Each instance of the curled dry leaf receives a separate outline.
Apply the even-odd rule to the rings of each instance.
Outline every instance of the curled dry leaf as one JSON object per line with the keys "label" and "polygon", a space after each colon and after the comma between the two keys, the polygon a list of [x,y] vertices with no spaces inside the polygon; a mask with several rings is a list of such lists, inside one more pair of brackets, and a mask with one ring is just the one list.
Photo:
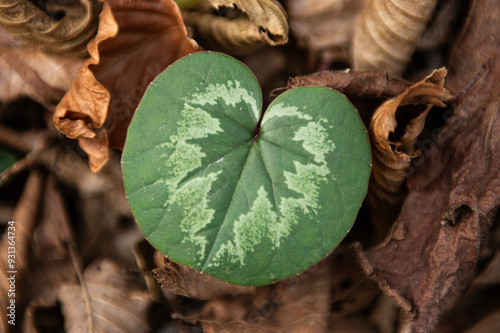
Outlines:
{"label": "curled dry leaf", "polygon": [[[375,112],[370,123],[369,131],[372,148],[372,159],[373,165],[367,202],[371,209],[376,209],[374,217],[380,216],[378,208],[388,205],[396,208],[404,199],[405,190],[404,183],[411,162],[411,158],[416,156],[415,149],[415,142],[424,127],[427,115],[432,106],[445,107],[444,103],[452,97],[443,86],[447,70],[443,68],[435,71],[423,80],[413,85],[398,96],[383,103]],[[399,125],[397,119],[396,112],[405,112],[410,113],[407,115],[408,121],[407,125]],[[404,109],[399,109],[407,105],[425,105],[424,110]],[[397,128],[399,132],[395,139],[390,136],[396,133]]]}
{"label": "curled dry leaf", "polygon": [[285,12],[283,8],[278,1],[274,0],[208,0],[215,8],[226,7],[235,7],[244,13],[247,14],[251,22],[261,31],[262,39],[271,45],[279,45],[287,43],[288,39],[288,31],[289,29]]}
{"label": "curled dry leaf", "polygon": [[366,4],[354,29],[352,51],[352,60],[353,68],[357,70],[382,70],[399,77],[405,69],[427,24],[433,13],[437,0],[410,1],[400,0],[370,0]]}
{"label": "curled dry leaf", "polygon": [[148,332],[149,328],[147,322],[147,311],[151,302],[146,292],[132,289],[127,282],[127,278],[116,264],[108,260],[102,260],[89,265],[85,271],[83,280],[78,284],[66,284],[61,286],[59,290],[59,297],[62,312],[65,317],[65,328],[68,333],[107,332]]}
{"label": "curled dry leaf", "polygon": [[59,19],[50,15],[38,7],[33,2],[26,0],[7,0],[0,3],[0,25],[18,39],[24,42],[27,46],[44,52],[62,54],[66,55],[74,53],[81,54],[86,54],[86,44],[94,37],[97,27],[97,18],[101,6],[97,1],[89,0],[83,0],[75,1],[70,3],[66,2],[62,5],[57,2],[49,2],[47,5],[47,10],[53,13],[64,13],[63,17]]}
{"label": "curled dry leaf", "polygon": [[84,62],[71,86],[71,88],[58,105],[54,117],[54,122],[57,128],[70,138],[79,139],[80,146],[89,156],[90,169],[95,172],[99,171],[108,160],[108,147],[122,149],[128,125],[137,105],[150,81],[171,63],[181,57],[197,50],[186,36],[186,32],[178,7],[173,0],[144,0],[140,1],[114,0],[104,4],[100,17],[97,35],[88,45],[88,50],[91,57]]}
{"label": "curled dry leaf", "polygon": [[296,36],[299,43],[302,47],[305,47],[314,58],[318,56],[324,61],[329,62],[348,62],[350,53],[353,28],[366,0],[352,0],[348,1],[340,0],[287,0],[286,7],[289,18],[290,31]]}
{"label": "curled dry leaf", "polygon": [[233,54],[244,54],[264,44],[276,45],[276,42],[269,38],[269,35],[265,33],[245,16],[241,15],[234,18],[216,15],[210,6],[197,6],[195,10],[185,10],[182,15],[185,23],[194,29],[195,33],[194,37],[203,45],[210,48],[227,52]]}
{"label": "curled dry leaf", "polygon": [[500,76],[500,63],[498,59],[500,40],[491,37],[497,35],[500,13],[500,3],[483,0],[477,0],[472,8],[465,29],[450,59],[450,74],[446,82],[451,91],[463,91],[453,104],[453,114],[433,143],[425,157],[424,163],[407,179],[409,193],[390,236],[378,247],[360,253],[365,272],[375,279],[386,293],[392,296],[401,307],[401,332],[432,332],[436,327],[441,312],[451,297],[458,294],[467,287],[478,260],[482,240],[494,221],[500,205],[500,89],[497,83]]}

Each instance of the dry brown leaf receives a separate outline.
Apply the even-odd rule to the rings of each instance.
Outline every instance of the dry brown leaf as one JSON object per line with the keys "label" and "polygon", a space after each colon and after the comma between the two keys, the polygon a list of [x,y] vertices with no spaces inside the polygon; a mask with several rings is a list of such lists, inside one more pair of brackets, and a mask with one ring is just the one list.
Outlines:
{"label": "dry brown leaf", "polygon": [[104,4],[97,35],[87,46],[91,58],[85,61],[78,73],[78,78],[72,83],[71,88],[56,108],[54,122],[57,128],[70,138],[79,139],[80,146],[89,156],[89,164],[93,172],[99,171],[108,160],[108,147],[122,149],[127,129],[136,107],[151,80],[171,63],[181,57],[197,50],[188,39],[179,9],[173,0],[113,0]]}
{"label": "dry brown leaf", "polygon": [[0,25],[18,39],[24,42],[26,45],[43,52],[63,54],[67,56],[74,53],[79,54],[86,54],[86,44],[94,37],[97,26],[97,17],[101,7],[99,2],[90,0],[82,0],[60,4],[57,2],[50,2],[46,4],[48,12],[64,14],[62,18],[58,19],[48,14],[30,1],[26,0],[8,0],[0,2]]}
{"label": "dry brown leaf", "polygon": [[305,272],[295,277],[280,282],[271,286],[259,287],[257,293],[252,299],[244,296],[232,299],[222,299],[209,302],[203,309],[201,315],[198,319],[205,332],[274,332],[307,333],[323,332],[327,325],[330,310],[331,296],[329,292],[331,285],[330,279],[332,272],[329,260],[323,260]]}
{"label": "dry brown leaf", "polygon": [[[29,265],[29,255],[31,235],[36,223],[37,215],[41,202],[43,194],[43,176],[38,172],[32,172],[27,181],[22,195],[16,207],[12,221],[15,221],[14,227],[15,239],[15,263],[11,267],[8,261],[8,256],[2,254],[0,263],[1,267],[0,276],[0,305],[4,310],[10,304],[12,297],[8,297],[10,286],[10,281],[6,278],[11,278],[14,274],[16,296],[14,299],[16,309],[21,310],[26,303],[25,295],[22,294],[21,287],[23,275],[27,272]],[[3,234],[0,246],[1,253],[7,254],[9,245],[9,228]],[[10,318],[3,314],[0,323],[2,324],[3,332],[7,332],[6,327],[10,327],[7,321],[15,318]],[[16,273],[7,273],[15,270]]]}
{"label": "dry brown leaf", "polygon": [[77,72],[83,61],[80,57],[65,55],[49,55],[39,50],[35,50],[23,48],[0,48],[0,85],[0,101],[3,103],[8,103],[20,97],[28,96],[44,104],[48,104],[52,105],[58,103],[70,86],[71,82],[76,78]]}
{"label": "dry brown leaf", "polygon": [[30,304],[35,305],[52,306],[56,304],[56,296],[57,290],[61,284],[74,281],[76,276],[71,258],[68,251],[68,244],[73,244],[74,242],[63,198],[58,188],[58,184],[54,175],[49,175],[46,180],[43,196],[43,204],[37,216],[38,220],[34,229],[31,235],[30,244],[30,258],[29,275],[37,277],[36,280],[30,279],[26,279],[26,286],[22,289],[30,298]]}
{"label": "dry brown leaf", "polygon": [[132,249],[136,242],[144,238],[137,225],[127,202],[124,190],[120,162],[120,157],[118,153],[112,151],[107,165],[98,173],[91,173],[87,166],[82,163],[75,165],[74,170],[70,170],[71,161],[64,161],[64,155],[59,158],[57,166],[62,174],[62,164],[66,164],[65,168],[66,178],[79,178],[73,182],[78,194],[78,201],[75,206],[79,212],[79,221],[84,226],[78,236],[77,245],[81,257],[85,263],[102,256],[113,258],[126,267],[134,267],[136,262]]}
{"label": "dry brown leaf", "polygon": [[477,333],[492,332],[496,332],[500,331],[500,310],[496,310],[498,311],[492,313],[487,316],[486,316],[472,327],[463,332],[465,333]]}
{"label": "dry brown leaf", "polygon": [[338,333],[380,333],[372,327],[364,316],[357,314],[358,315],[346,316],[331,316],[330,319],[329,325],[325,332]]}
{"label": "dry brown leaf", "polygon": [[372,280],[368,279],[359,265],[351,248],[340,245],[331,255],[331,309],[330,324],[334,318],[348,317],[369,308],[375,300],[380,294],[380,290]]}
{"label": "dry brown leaf", "polygon": [[189,267],[175,263],[163,256],[160,252],[155,252],[155,260],[159,268],[152,271],[161,287],[173,293],[201,300],[212,300],[230,296],[243,295],[253,295],[256,291],[256,287],[247,287],[228,284],[206,274],[203,274]]}
{"label": "dry brown leaf", "polygon": [[437,0],[412,1],[398,0],[370,0],[366,4],[354,28],[352,47],[352,65],[355,70],[380,70],[385,71],[394,76],[400,76],[405,69],[427,24],[433,13]]}
{"label": "dry brown leaf", "polygon": [[373,249],[360,253],[366,273],[376,280],[385,292],[393,297],[401,308],[400,332],[431,332],[435,330],[440,315],[449,300],[455,298],[469,283],[477,263],[481,241],[489,229],[500,206],[500,89],[497,83],[500,76],[500,64],[499,60],[500,41],[495,38],[500,21],[500,3],[483,0],[478,0],[471,8],[470,16],[450,60],[450,74],[447,80],[448,89],[462,94],[454,101],[453,108],[454,113],[437,138],[421,166],[407,180],[409,194],[391,234],[384,243]]}
{"label": "dry brown leaf", "polygon": [[[372,161],[373,165],[366,202],[368,206],[376,232],[375,238],[380,241],[386,236],[387,225],[393,222],[394,218],[393,214],[398,212],[400,204],[404,201],[406,191],[404,184],[412,158],[418,155],[415,151],[415,142],[424,127],[427,115],[432,106],[445,107],[444,103],[452,97],[443,86],[447,70],[443,68],[435,71],[423,80],[413,85],[398,96],[383,103],[375,112],[370,123],[369,132],[372,149]],[[396,116],[397,112],[402,113],[406,112],[407,124],[399,125]],[[424,106],[423,109],[403,109],[402,106],[415,105]],[[400,130],[397,137],[391,139],[391,135],[396,133],[396,129]]]}
{"label": "dry brown leaf", "polygon": [[323,71],[314,74],[290,78],[288,82],[287,89],[303,86],[322,86],[337,90],[348,96],[367,97],[372,99],[379,98],[392,98],[404,92],[412,83],[401,79],[393,78],[384,72],[356,71]]}
{"label": "dry brown leaf", "polygon": [[[500,256],[498,252],[493,257],[489,264],[484,271],[478,273],[473,282],[463,295],[461,295],[458,301],[451,310],[444,313],[443,317],[439,324],[437,331],[439,333],[452,333],[460,331],[465,331],[465,328],[479,326],[481,322],[488,322],[488,317],[498,309],[500,305]],[[474,332],[490,332],[487,330],[477,331]]]}
{"label": "dry brown leaf", "polygon": [[147,311],[151,302],[146,292],[133,289],[128,283],[127,278],[116,264],[108,260],[101,260],[90,265],[85,271],[83,280],[78,284],[66,284],[61,286],[59,290],[59,296],[62,312],[65,317],[65,328],[68,333],[109,332],[134,332],[139,333],[148,331]]}
{"label": "dry brown leaf", "polygon": [[[365,276],[349,248],[340,247],[328,257],[298,276],[281,281],[275,284],[259,287],[244,287],[227,284],[213,278],[167,260],[164,267],[155,271],[155,275],[164,288],[179,294],[205,300],[203,307],[199,313],[176,313],[172,316],[194,324],[199,322],[205,332],[324,332],[327,326],[332,323],[330,319],[331,315],[336,318],[347,316],[367,308],[379,293],[377,286]],[[157,264],[163,264],[163,256],[157,255],[162,261]]]}
{"label": "dry brown leaf", "polygon": [[[6,255],[2,265],[2,282],[0,286],[2,293],[1,302],[10,299],[4,297],[5,287],[4,283],[10,275],[9,271],[15,271],[15,292],[16,310],[18,314],[23,313],[26,306],[54,306],[57,301],[57,290],[62,283],[74,281],[76,277],[72,262],[67,250],[67,244],[72,244],[72,237],[64,207],[64,202],[53,176],[45,177],[34,170],[30,175],[24,189],[23,195],[20,200],[13,215],[8,219],[15,221],[13,234],[15,235],[15,262],[13,268],[9,267]],[[7,253],[9,233],[5,232],[0,249]],[[17,324],[21,325],[19,314]],[[36,275],[36,279],[29,278]]]}
{"label": "dry brown leaf", "polygon": [[319,57],[325,62],[348,62],[349,60],[353,28],[366,0],[288,0],[286,3],[286,8],[289,15],[290,30],[296,37],[300,45],[308,50],[310,55],[314,58]]}
{"label": "dry brown leaf", "polygon": [[197,10],[191,10],[183,11],[183,18],[186,24],[194,29],[194,37],[203,47],[234,54],[244,54],[253,50],[265,44],[276,44],[269,39],[268,35],[260,31],[258,27],[244,16],[239,16],[235,18],[230,18],[216,15],[210,7],[197,7]]}
{"label": "dry brown leaf", "polygon": [[448,45],[453,40],[455,31],[455,22],[460,19],[460,11],[463,10],[461,3],[453,0],[442,0],[437,3],[435,12],[432,19],[428,24],[425,31],[424,31],[419,40],[417,46],[417,50],[425,50],[430,51]]}
{"label": "dry brown leaf", "polygon": [[262,38],[266,40],[271,45],[277,45],[286,44],[288,40],[288,25],[285,11],[279,2],[275,0],[208,0],[215,8],[226,7],[234,7],[246,14],[256,27],[261,30]]}

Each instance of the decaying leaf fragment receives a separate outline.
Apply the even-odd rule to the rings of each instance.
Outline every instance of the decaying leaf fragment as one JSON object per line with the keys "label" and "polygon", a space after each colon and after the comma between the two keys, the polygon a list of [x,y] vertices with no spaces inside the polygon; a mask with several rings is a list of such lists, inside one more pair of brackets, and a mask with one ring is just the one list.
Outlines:
{"label": "decaying leaf fragment", "polygon": [[78,139],[81,147],[89,156],[89,163],[92,171],[97,172],[102,168],[108,159],[108,147],[122,149],[128,125],[137,105],[150,81],[171,63],[181,57],[197,50],[186,36],[186,32],[178,7],[173,0],[145,0],[137,1],[113,0],[104,4],[100,17],[97,35],[88,45],[88,50],[91,57],[84,62],[71,86],[71,88],[58,105],[54,117],[55,126],[69,138]]}
{"label": "decaying leaf fragment", "polygon": [[219,17],[210,14],[201,6],[202,11],[186,11],[183,15],[187,25],[195,26],[200,35],[218,44],[219,47],[237,52],[263,44],[276,45],[286,44],[288,40],[288,25],[285,12],[282,6],[275,0],[207,0],[216,8],[235,8],[247,15],[243,16],[239,16],[234,19]]}
{"label": "decaying leaf fragment", "polygon": [[[404,198],[404,190],[403,183],[407,175],[407,170],[410,165],[411,158],[416,156],[414,144],[417,137],[421,132],[424,126],[426,117],[432,106],[445,107],[444,103],[452,97],[443,86],[447,70],[443,68],[435,71],[423,80],[413,85],[398,96],[383,103],[375,112],[370,123],[369,131],[372,148],[373,167],[370,182],[370,189],[367,199],[375,208],[380,202],[397,206]],[[412,110],[414,114],[409,115],[408,124],[396,138],[391,140],[390,135],[394,133],[398,127],[396,116],[399,108],[408,105],[425,105],[424,110]]]}
{"label": "decaying leaf fragment", "polygon": [[158,250],[155,254],[155,260],[159,268],[153,269],[153,273],[161,287],[174,293],[195,299],[206,300],[210,300],[239,295],[251,295],[256,293],[256,287],[250,287],[240,286],[223,282],[206,274],[203,274],[189,267],[175,263],[162,255]]}
{"label": "decaying leaf fragment", "polygon": [[322,71],[314,74],[294,77],[289,79],[286,89],[291,89],[302,86],[322,86],[337,90],[348,96],[367,97],[372,99],[379,98],[390,98],[398,96],[406,90],[412,83],[401,79],[391,77],[384,72],[376,71]]}
{"label": "decaying leaf fragment", "polygon": [[[373,228],[373,234],[372,244],[376,244],[385,238],[398,213],[407,193],[405,182],[412,158],[418,156],[420,152],[415,150],[415,142],[424,127],[426,118],[432,106],[445,107],[444,103],[452,97],[443,86],[447,72],[445,67],[435,71],[423,80],[411,86],[398,96],[385,102],[376,110],[371,119],[369,129],[370,141],[372,149],[372,172],[370,178],[369,189],[365,201],[371,224]],[[399,124],[397,115],[404,120],[405,124]]]}
{"label": "decaying leaf fragment", "polygon": [[50,53],[64,54],[66,55],[74,53],[81,54],[86,54],[86,44],[94,37],[97,27],[97,22],[98,16],[101,6],[98,1],[88,0],[80,0],[75,2],[60,4],[56,1],[47,3],[47,10],[53,13],[64,13],[63,17],[59,19],[48,14],[33,3],[33,2],[26,0],[9,0],[0,2],[0,25],[12,34],[15,38],[20,40],[34,49]]}
{"label": "decaying leaf fragment", "polygon": [[184,315],[174,314],[173,318],[180,318],[193,323],[200,322],[204,332],[214,333],[219,332],[275,332],[306,333],[323,332],[326,327],[330,310],[331,293],[330,295],[332,269],[330,264],[332,260],[323,260],[307,271],[295,277],[281,281],[273,285],[257,287],[253,295],[241,295],[231,298],[215,298],[206,303],[199,314]]}
{"label": "decaying leaf fragment", "polygon": [[268,37],[277,44],[285,44],[288,39],[288,24],[286,20],[286,15],[284,10],[278,1],[274,0],[209,0],[215,8],[224,6],[229,7],[236,7],[243,12],[247,14],[253,23],[269,35]]}
{"label": "decaying leaf fragment", "polygon": [[402,0],[370,0],[365,6],[354,29],[352,49],[352,62],[354,70],[383,70],[394,76],[400,76],[406,67],[427,24],[433,13],[437,0],[408,1]]}
{"label": "decaying leaf fragment", "polygon": [[333,323],[338,324],[340,318],[364,309],[372,303],[379,291],[374,282],[366,277],[357,263],[350,248],[341,246],[332,254],[303,273],[275,284],[258,287],[243,287],[224,283],[206,274],[202,274],[187,267],[173,263],[158,253],[155,259],[159,268],[153,272],[163,288],[177,294],[204,300],[202,308],[197,312],[188,312],[178,311],[172,316],[191,323],[200,323],[205,332],[291,332],[304,333],[328,332],[327,327]]}
{"label": "decaying leaf fragment", "polygon": [[257,47],[261,46],[265,44],[276,45],[276,42],[269,38],[268,34],[261,30],[243,14],[233,18],[215,15],[210,5],[197,6],[195,10],[185,10],[182,15],[185,23],[189,26],[194,28],[195,33],[194,38],[200,42],[203,46],[233,54],[242,54],[253,50]]}
{"label": "decaying leaf fragment", "polygon": [[401,308],[400,332],[434,332],[441,313],[450,299],[455,297],[469,285],[470,279],[476,268],[481,243],[493,222],[498,223],[498,210],[500,206],[500,91],[497,83],[500,76],[500,65],[499,58],[500,42],[496,37],[500,14],[500,3],[483,0],[477,0],[472,8],[465,29],[450,58],[450,74],[445,84],[452,92],[461,93],[453,102],[453,113],[427,153],[424,161],[407,180],[409,193],[390,235],[380,246],[360,253],[365,272],[377,282],[387,294],[392,296]]}
{"label": "decaying leaf fragment", "polygon": [[84,278],[79,284],[64,284],[59,291],[59,295],[62,311],[65,316],[65,323],[66,331],[70,333],[89,332],[147,332],[149,328],[147,321],[147,311],[151,301],[146,292],[133,289],[128,284],[125,276],[117,265],[107,259],[91,264],[85,271]]}

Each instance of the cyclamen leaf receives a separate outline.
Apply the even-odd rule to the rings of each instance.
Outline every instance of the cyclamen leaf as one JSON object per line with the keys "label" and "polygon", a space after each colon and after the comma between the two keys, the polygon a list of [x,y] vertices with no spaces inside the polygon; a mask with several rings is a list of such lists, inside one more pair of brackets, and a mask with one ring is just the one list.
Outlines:
{"label": "cyclamen leaf", "polygon": [[129,203],[143,233],[156,248],[173,260],[231,283],[245,285],[265,285],[300,273],[332,251],[349,231],[366,192],[371,162],[367,133],[355,109],[343,95],[330,89],[321,87],[304,87],[290,90],[273,100],[260,124],[261,91],[255,77],[245,65],[226,55],[208,52],[201,52],[184,57],[172,65],[154,80],[140,103],[129,129],[122,159],[125,186]]}

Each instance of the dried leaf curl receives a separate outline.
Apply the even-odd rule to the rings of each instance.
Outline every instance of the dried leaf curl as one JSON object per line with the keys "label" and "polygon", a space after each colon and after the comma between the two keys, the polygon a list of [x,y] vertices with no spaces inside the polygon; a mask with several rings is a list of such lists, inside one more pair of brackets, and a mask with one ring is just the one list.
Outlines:
{"label": "dried leaf curl", "polygon": [[81,147],[89,156],[90,169],[94,172],[100,171],[109,158],[108,148],[122,148],[128,126],[137,105],[151,80],[171,63],[184,55],[198,50],[186,36],[186,32],[178,6],[171,0],[114,0],[104,3],[97,35],[88,45],[88,50],[91,57],[84,62],[79,71],[77,79],[73,81],[71,88],[58,105],[54,117],[54,122],[57,128],[70,138],[78,139]]}
{"label": "dried leaf curl", "polygon": [[288,31],[289,29],[286,17],[285,11],[279,2],[275,0],[208,0],[215,8],[226,7],[234,7],[248,15],[249,19],[260,31],[262,35],[262,39],[271,45],[279,45],[287,43],[288,39]]}
{"label": "dried leaf curl", "polygon": [[[372,146],[373,166],[370,182],[370,192],[368,196],[369,200],[380,201],[392,204],[401,203],[403,191],[403,185],[407,170],[413,157],[417,156],[414,145],[425,124],[426,117],[432,106],[445,107],[444,103],[452,97],[443,86],[447,70],[443,68],[435,71],[423,80],[413,85],[398,96],[383,103],[375,112],[370,123],[369,132]],[[406,105],[425,105],[424,109],[411,117],[407,126],[396,139],[391,140],[390,135],[396,131],[398,124],[396,117],[399,108]]]}
{"label": "dried leaf curl", "polygon": [[51,2],[47,4],[47,10],[53,13],[64,13],[63,17],[59,19],[47,13],[32,2],[25,0],[8,0],[0,2],[0,25],[9,32],[16,38],[32,48],[49,53],[54,53],[67,55],[74,54],[86,55],[86,46],[90,40],[94,37],[97,29],[97,21],[101,6],[99,2],[91,0],[80,0],[75,3],[62,5],[55,2]]}

